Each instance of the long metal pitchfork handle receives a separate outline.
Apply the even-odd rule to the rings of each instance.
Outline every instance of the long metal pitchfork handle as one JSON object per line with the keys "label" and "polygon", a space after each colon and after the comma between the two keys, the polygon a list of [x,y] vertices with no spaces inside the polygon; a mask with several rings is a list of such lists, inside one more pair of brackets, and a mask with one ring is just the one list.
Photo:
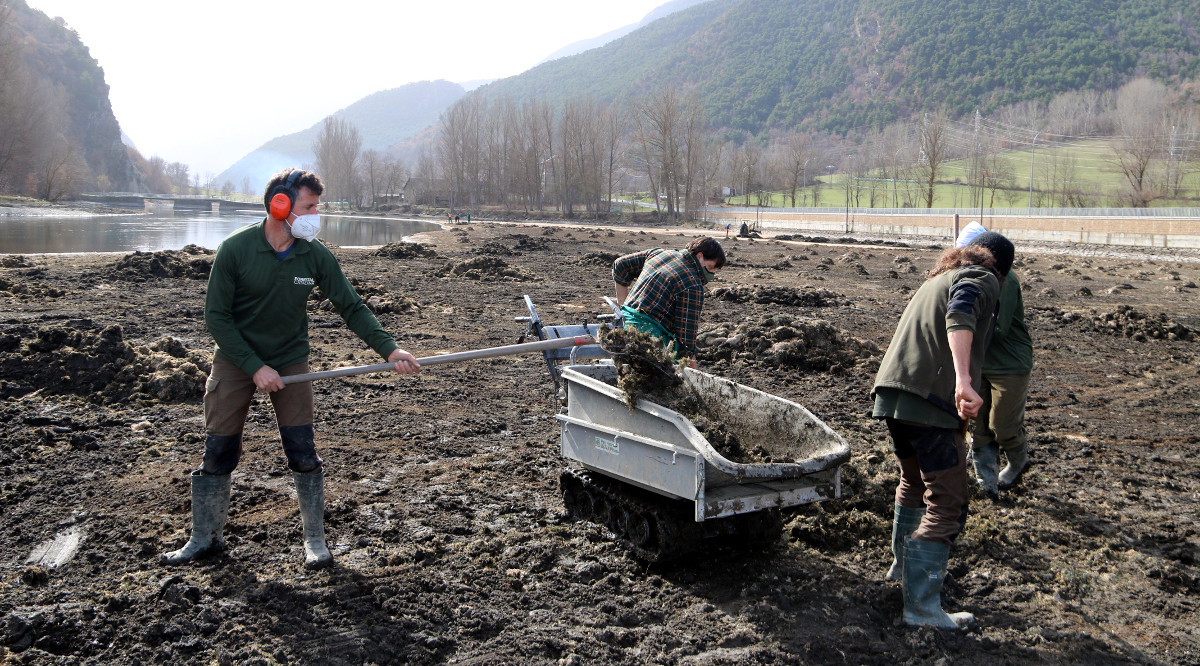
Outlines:
{"label": "long metal pitchfork handle", "polygon": [[[421,367],[461,361],[543,351],[585,345],[594,344],[595,340],[590,335],[550,339],[527,343],[465,351],[416,359]],[[285,385],[313,380],[388,371],[394,368],[395,363],[385,362],[377,364],[336,369],[281,377],[282,381]]]}

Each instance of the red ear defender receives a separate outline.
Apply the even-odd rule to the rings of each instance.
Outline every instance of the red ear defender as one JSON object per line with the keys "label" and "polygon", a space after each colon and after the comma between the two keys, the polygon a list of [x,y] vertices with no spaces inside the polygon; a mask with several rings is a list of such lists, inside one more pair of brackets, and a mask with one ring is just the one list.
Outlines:
{"label": "red ear defender", "polygon": [[282,221],[286,219],[292,210],[293,204],[291,199],[285,192],[279,192],[272,197],[270,202],[269,211],[272,218]]}
{"label": "red ear defender", "polygon": [[271,193],[268,210],[271,217],[281,221],[286,220],[292,210],[298,195],[295,185],[305,171],[298,169],[293,169],[282,184],[276,186]]}

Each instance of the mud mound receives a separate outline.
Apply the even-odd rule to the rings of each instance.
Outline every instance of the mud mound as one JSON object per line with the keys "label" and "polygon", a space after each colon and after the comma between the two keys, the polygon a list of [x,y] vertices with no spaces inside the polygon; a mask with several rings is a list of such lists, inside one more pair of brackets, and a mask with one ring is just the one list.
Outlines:
{"label": "mud mound", "polygon": [[1131,338],[1138,341],[1157,340],[1180,340],[1187,341],[1195,338],[1195,332],[1183,325],[1169,318],[1166,314],[1148,315],[1140,312],[1128,305],[1121,305],[1113,312],[1099,313],[1094,310],[1087,312],[1076,312],[1066,311],[1056,307],[1027,307],[1027,317],[1050,329],[1058,329],[1068,326],[1089,332],[1100,332],[1108,335]]}
{"label": "mud mound", "polygon": [[739,285],[731,287],[722,287],[712,290],[711,295],[718,300],[737,303],[753,302],[759,304],[773,304],[802,307],[823,307],[846,304],[846,300],[840,295],[825,289],[800,289],[782,286],[746,285]]}
{"label": "mud mound", "polygon": [[6,255],[0,258],[0,267],[9,268],[27,268],[32,267],[35,265],[29,261],[28,258],[22,255]]}
{"label": "mud mound", "polygon": [[1193,332],[1185,326],[1172,320],[1164,313],[1149,315],[1140,312],[1128,305],[1121,305],[1113,312],[1094,314],[1088,318],[1093,330],[1111,335],[1128,337],[1140,341],[1151,339],[1162,340],[1192,340]]}
{"label": "mud mound", "polygon": [[210,361],[207,356],[190,351],[177,339],[163,338],[151,345],[134,348],[124,341],[122,327],[114,325],[100,328],[87,319],[63,325],[35,328],[24,326],[9,327],[0,332],[0,395],[7,397],[24,395],[40,389],[50,393],[79,395],[101,404],[122,403],[134,398],[144,402],[179,402],[201,398]]}
{"label": "mud mound", "polygon": [[[546,239],[541,237],[537,238],[518,234],[510,234],[500,238],[500,242],[513,243],[509,247],[513,253],[546,251],[550,249],[550,244]],[[554,229],[547,229],[550,233],[543,232],[543,236],[548,235],[554,235]],[[571,238],[574,236],[567,232],[566,237]]]}
{"label": "mud mound", "polygon": [[703,331],[698,338],[700,350],[696,357],[706,362],[742,360],[756,360],[769,366],[799,368],[809,370],[840,371],[882,356],[877,344],[852,337],[824,320],[796,318],[786,315],[772,315],[756,321],[739,324],[736,328],[725,324]]}
{"label": "mud mound", "polygon": [[538,277],[509,266],[509,264],[498,257],[488,256],[482,256],[462,261],[447,265],[437,274],[441,277],[460,277],[473,280],[487,281],[492,280],[525,281],[539,281]]}
{"label": "mud mound", "polygon": [[608,267],[611,267],[613,263],[620,255],[610,252],[597,251],[593,252],[589,252],[579,259],[578,263],[583,265],[592,264],[596,264]]}
{"label": "mud mound", "polygon": [[[418,302],[402,294],[390,292],[375,285],[369,284],[356,277],[348,277],[352,286],[370,310],[376,315],[391,313],[419,313],[421,308]],[[309,311],[321,310],[326,311],[331,311],[336,307],[318,288],[311,292],[308,307]]]}
{"label": "mud mound", "polygon": [[513,256],[519,254],[512,248],[499,242],[488,242],[474,249],[474,253],[479,255],[492,256]]}
{"label": "mud mound", "polygon": [[896,247],[909,247],[908,243],[901,241],[878,239],[858,239],[850,237],[845,237],[834,239],[821,236],[808,236],[800,234],[781,234],[773,237],[774,240],[787,241],[795,241],[811,243],[827,243],[872,245]]}
{"label": "mud mound", "polygon": [[[68,292],[57,288],[48,287],[34,283],[22,281],[0,276],[0,293],[7,293],[21,300],[45,298],[55,298],[63,296]],[[39,269],[34,269],[27,274],[35,274]]]}
{"label": "mud mound", "polygon": [[422,243],[406,242],[393,242],[385,245],[372,253],[372,256],[378,256],[396,259],[429,258],[435,258],[439,256],[435,250],[431,247]]}
{"label": "mud mound", "polygon": [[140,282],[150,279],[161,278],[178,278],[182,277],[200,280],[207,280],[211,271],[213,251],[194,245],[189,245],[178,251],[168,250],[149,253],[140,251],[125,256],[101,273],[110,279]]}

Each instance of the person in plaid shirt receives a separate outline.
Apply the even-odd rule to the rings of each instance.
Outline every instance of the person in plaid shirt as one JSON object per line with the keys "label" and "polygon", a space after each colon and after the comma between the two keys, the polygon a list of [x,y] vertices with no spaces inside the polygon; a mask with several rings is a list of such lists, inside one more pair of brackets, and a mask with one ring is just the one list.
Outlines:
{"label": "person in plaid shirt", "polygon": [[[684,250],[651,249],[619,257],[614,261],[613,270],[617,301],[624,316],[626,327],[640,330],[660,339],[665,344],[673,344],[677,356],[692,357],[695,352],[695,341],[704,295],[704,286],[726,262],[724,250],[716,240],[710,237],[695,238]],[[690,367],[696,367],[696,360],[690,359]]]}

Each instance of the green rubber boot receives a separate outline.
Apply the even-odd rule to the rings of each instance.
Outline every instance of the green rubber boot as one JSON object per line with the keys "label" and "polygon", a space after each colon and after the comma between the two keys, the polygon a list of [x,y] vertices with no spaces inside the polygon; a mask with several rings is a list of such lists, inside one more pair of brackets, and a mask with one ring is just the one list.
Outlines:
{"label": "green rubber boot", "polygon": [[231,488],[231,475],[202,475],[198,470],[191,475],[192,513],[192,532],[189,540],[181,549],[166,553],[161,556],[164,563],[174,565],[188,562],[196,558],[203,557],[224,548],[222,533],[227,519]]}
{"label": "green rubber boot", "polygon": [[886,575],[886,580],[901,581],[903,576],[904,560],[904,541],[917,529],[927,509],[906,507],[896,504],[894,508],[894,517],[892,531],[892,549],[894,560]]}
{"label": "green rubber boot", "polygon": [[310,473],[301,473],[293,472],[303,526],[304,546],[306,556],[305,566],[309,568],[323,568],[331,565],[333,560],[332,555],[326,546],[323,515],[325,510],[323,470],[319,469]]}
{"label": "green rubber boot", "polygon": [[1029,467],[1031,462],[1027,451],[1027,444],[1023,443],[1016,447],[1004,450],[1008,459],[1008,465],[999,473],[998,484],[999,489],[1006,490],[1014,486]]}
{"label": "green rubber boot", "polygon": [[906,542],[903,575],[904,621],[911,626],[930,626],[943,629],[958,629],[974,623],[974,615],[966,612],[946,613],[941,607],[941,591],[946,574],[950,544],[908,538]]}
{"label": "green rubber boot", "polygon": [[982,493],[994,501],[998,499],[998,470],[999,446],[994,441],[973,450],[973,458],[975,474]]}

